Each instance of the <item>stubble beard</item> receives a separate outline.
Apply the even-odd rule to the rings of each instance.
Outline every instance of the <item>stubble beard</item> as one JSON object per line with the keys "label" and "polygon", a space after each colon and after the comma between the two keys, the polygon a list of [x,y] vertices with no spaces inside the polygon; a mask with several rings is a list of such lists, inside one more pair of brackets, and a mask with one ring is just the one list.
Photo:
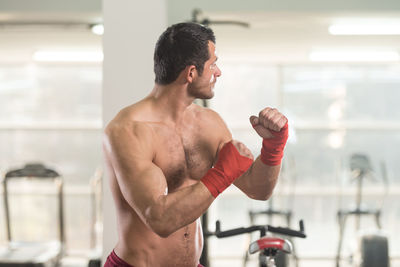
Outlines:
{"label": "stubble beard", "polygon": [[213,88],[214,88],[215,83],[213,83],[207,85],[207,90],[205,91],[200,89],[204,89],[206,86],[195,87],[189,85],[188,90],[189,94],[197,99],[204,99],[204,100],[213,98],[214,96]]}

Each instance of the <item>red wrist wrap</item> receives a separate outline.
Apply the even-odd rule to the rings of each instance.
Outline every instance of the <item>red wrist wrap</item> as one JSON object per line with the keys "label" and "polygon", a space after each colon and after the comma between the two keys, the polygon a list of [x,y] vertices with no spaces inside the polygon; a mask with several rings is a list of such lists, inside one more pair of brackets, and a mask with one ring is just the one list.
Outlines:
{"label": "red wrist wrap", "polygon": [[278,132],[274,131],[270,131],[274,137],[266,139],[263,139],[262,147],[261,152],[261,156],[260,158],[263,163],[270,166],[275,166],[281,164],[281,161],[283,157],[283,153],[286,142],[288,138],[288,123],[286,123],[286,125]]}
{"label": "red wrist wrap", "polygon": [[253,160],[241,155],[233,144],[230,142],[223,146],[218,155],[218,159],[214,167],[209,170],[204,177],[200,180],[207,188],[213,196],[215,198],[221,193],[229,186],[252,165]]}

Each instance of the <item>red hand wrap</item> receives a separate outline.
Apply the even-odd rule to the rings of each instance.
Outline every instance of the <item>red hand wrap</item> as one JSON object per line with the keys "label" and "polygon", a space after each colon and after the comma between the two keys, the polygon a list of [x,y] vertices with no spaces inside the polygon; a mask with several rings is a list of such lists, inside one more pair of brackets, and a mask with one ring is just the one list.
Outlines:
{"label": "red hand wrap", "polygon": [[229,186],[252,165],[253,160],[241,155],[233,144],[230,142],[223,146],[218,155],[218,160],[213,168],[209,169],[205,176],[200,180],[207,188],[213,196],[215,198],[221,193]]}
{"label": "red hand wrap", "polygon": [[270,131],[274,137],[266,139],[263,139],[262,147],[261,152],[261,156],[260,158],[263,163],[270,166],[275,166],[281,164],[281,161],[283,157],[283,153],[286,142],[288,138],[288,123],[286,123],[284,127],[278,132],[274,131]]}

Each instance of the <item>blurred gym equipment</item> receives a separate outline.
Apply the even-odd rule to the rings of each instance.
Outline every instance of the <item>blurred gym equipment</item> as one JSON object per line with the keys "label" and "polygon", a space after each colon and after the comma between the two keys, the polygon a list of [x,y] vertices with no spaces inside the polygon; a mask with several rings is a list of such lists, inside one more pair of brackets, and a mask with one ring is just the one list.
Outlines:
{"label": "blurred gym equipment", "polygon": [[306,238],[303,220],[299,220],[299,230],[295,230],[288,228],[276,227],[269,225],[253,225],[249,227],[242,227],[224,231],[221,231],[220,223],[218,220],[216,223],[216,228],[215,232],[211,234],[219,238],[224,238],[244,234],[255,232],[260,232],[260,238],[249,245],[248,251],[250,254],[259,253],[258,262],[258,267],[278,267],[275,263],[275,259],[279,251],[286,254],[290,254],[293,252],[292,245],[290,241],[286,239],[272,236],[266,236],[267,232],[286,236],[295,237]]}
{"label": "blurred gym equipment", "polygon": [[[289,209],[285,210],[281,208],[282,209],[276,209],[274,206],[274,200],[276,196],[277,192],[267,201],[267,210],[254,211],[250,210],[249,212],[250,222],[251,225],[254,225],[256,217],[267,216],[268,220],[268,223],[272,223],[273,219],[277,217],[283,218],[286,224],[286,227],[290,227],[293,213],[292,214],[291,208],[293,204],[294,198],[294,191],[296,183],[295,162],[293,157],[287,157],[282,167],[281,173],[278,182],[280,186],[284,186],[285,182],[289,183],[292,190],[291,191],[289,196],[287,196],[289,204]],[[291,245],[291,253],[285,253],[281,250],[276,251],[278,252],[274,256],[274,260],[277,267],[285,267],[290,266],[288,254],[294,258],[295,262],[295,266],[298,266],[298,258],[295,249],[294,244],[289,235],[288,240]],[[245,253],[243,260],[243,267],[246,267],[249,260],[249,254]]]}
{"label": "blurred gym equipment", "polygon": [[[339,210],[337,214],[339,226],[339,240],[336,258],[336,266],[339,267],[342,257],[342,248],[346,223],[347,218],[351,216],[355,216],[356,227],[356,231],[360,232],[358,243],[358,251],[352,256],[353,266],[366,267],[389,267],[390,263],[388,243],[388,239],[381,230],[382,228],[380,219],[381,217],[381,209],[373,209],[365,208],[363,204],[363,189],[364,183],[367,178],[371,180],[376,180],[377,176],[373,171],[369,158],[363,154],[353,154],[350,159],[350,167],[352,179],[357,182],[356,201],[356,205],[355,209],[347,210]],[[373,216],[377,227],[377,229],[367,234],[362,234],[360,227],[360,222],[362,217]],[[387,191],[388,183],[385,164],[381,163],[382,175],[382,179]]]}
{"label": "blurred gym equipment", "polygon": [[[59,174],[54,170],[47,168],[41,164],[27,164],[21,169],[12,170],[6,173],[3,181],[4,195],[5,222],[7,234],[7,247],[3,249],[0,249],[0,267],[43,267],[58,266],[60,260],[63,255],[65,241],[64,230],[63,203],[63,180]],[[12,237],[9,199],[8,184],[10,180],[15,180],[18,179],[24,179],[23,182],[31,182],[36,179],[43,180],[51,180],[55,183],[57,190],[58,206],[57,204],[58,216],[57,222],[58,228],[58,240],[53,241],[41,242],[14,241]]]}

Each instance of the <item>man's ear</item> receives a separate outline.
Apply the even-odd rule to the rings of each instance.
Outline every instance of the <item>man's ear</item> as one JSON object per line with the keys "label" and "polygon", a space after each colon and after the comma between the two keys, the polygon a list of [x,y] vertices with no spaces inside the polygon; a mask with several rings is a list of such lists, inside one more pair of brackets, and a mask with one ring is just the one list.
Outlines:
{"label": "man's ear", "polygon": [[190,83],[192,83],[195,78],[197,78],[197,70],[195,66],[194,65],[190,65],[185,68],[185,73],[186,81]]}

